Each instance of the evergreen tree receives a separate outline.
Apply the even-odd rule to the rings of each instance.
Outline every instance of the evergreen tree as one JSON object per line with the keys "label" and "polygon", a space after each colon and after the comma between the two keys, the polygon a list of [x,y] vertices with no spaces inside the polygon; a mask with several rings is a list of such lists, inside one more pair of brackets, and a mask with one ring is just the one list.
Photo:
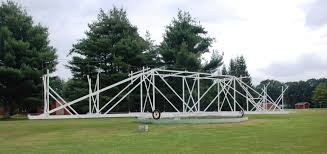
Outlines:
{"label": "evergreen tree", "polygon": [[[161,56],[161,60],[164,66],[168,67],[168,69],[175,69],[191,71],[204,71],[213,73],[218,67],[222,65],[222,57],[217,51],[213,51],[212,57],[209,62],[203,63],[202,64],[201,57],[204,53],[209,52],[209,48],[211,45],[214,39],[207,36],[207,32],[204,28],[199,22],[192,18],[189,12],[179,11],[176,18],[173,19],[170,25],[167,26],[163,39],[160,45],[159,50]],[[166,87],[161,88],[167,95],[177,108],[182,109],[181,104],[179,99],[175,97],[173,93]],[[178,92],[181,93],[182,90],[181,79],[170,79],[172,80],[167,80],[171,85],[175,85],[174,89]],[[200,86],[203,91],[211,85],[211,83],[207,81],[203,81]],[[165,107],[166,111],[171,111],[174,109]],[[190,83],[194,80],[189,79],[185,79]],[[157,100],[157,102],[164,102],[167,100]],[[204,97],[203,102],[209,102]]]}
{"label": "evergreen tree", "polygon": [[177,17],[173,19],[171,24],[167,26],[164,36],[163,41],[160,46],[160,52],[163,61],[165,65],[174,69],[184,69],[192,71],[199,70],[201,69],[201,61],[200,56],[204,53],[209,51],[208,49],[211,45],[214,39],[206,36],[207,32],[198,22],[194,20],[188,12],[179,11]]}
{"label": "evergreen tree", "polygon": [[236,61],[235,63],[234,59],[231,59],[229,65],[228,71],[228,75],[236,76],[237,75],[236,72],[237,72],[236,67]]}
{"label": "evergreen tree", "polygon": [[[67,83],[64,89],[65,95],[70,97],[69,99],[77,98],[88,93],[88,85],[86,81],[88,74],[94,82],[98,71],[104,72],[101,75],[101,82],[100,86],[107,86],[117,82],[127,77],[127,74],[131,71],[135,71],[140,68],[149,64],[153,65],[153,61],[157,56],[155,52],[153,44],[148,35],[147,40],[145,40],[137,33],[137,27],[133,26],[127,17],[127,14],[125,10],[114,7],[107,14],[101,9],[96,21],[88,25],[90,30],[86,32],[86,38],[80,40],[78,43],[74,44],[71,53],[75,55],[70,63],[69,67],[73,74],[73,79]],[[105,92],[101,98],[104,100],[100,101],[104,103],[115,93],[109,92]],[[80,112],[87,112],[83,109],[87,109],[85,105],[80,107]]]}
{"label": "evergreen tree", "polygon": [[212,73],[218,71],[217,69],[223,64],[223,59],[222,55],[219,54],[219,52],[214,50],[211,57],[210,61],[205,63],[202,69],[207,72],[211,72]]}
{"label": "evergreen tree", "polygon": [[237,57],[235,61],[236,61],[236,75],[234,76],[241,77],[247,77],[249,78],[244,78],[243,81],[247,84],[251,86],[252,86],[250,75],[248,72],[247,67],[245,60],[243,56],[239,56],[241,57]]}
{"label": "evergreen tree", "polygon": [[245,60],[243,56],[239,56],[239,57],[234,58],[236,59],[231,59],[229,66],[228,73],[230,75],[238,77],[249,77],[242,80],[244,81],[244,82],[251,86],[252,86],[250,75],[247,70],[247,66]]}
{"label": "evergreen tree", "polygon": [[146,65],[145,61],[145,57],[143,53],[147,48],[147,42],[137,33],[137,28],[130,23],[127,17],[127,14],[125,10],[114,7],[107,14],[101,9],[96,21],[89,25],[89,30],[86,34],[86,38],[81,40],[76,44],[74,44],[71,54],[78,54],[78,56],[74,56],[69,67],[73,74],[74,78],[85,78],[87,74],[95,74],[99,70],[111,76],[114,74],[126,74],[131,67],[141,67]]}
{"label": "evergreen tree", "polygon": [[57,55],[55,53],[55,49],[49,45],[48,32],[47,28],[44,27],[39,24],[34,24],[31,16],[17,4],[13,2],[9,1],[7,2],[2,2],[0,8],[0,96],[4,104],[4,108],[6,113],[5,116],[9,117],[12,112],[18,112],[35,110],[36,106],[40,105],[42,101],[42,97],[41,93],[42,89],[41,75],[45,73],[48,68],[52,73],[55,69]]}
{"label": "evergreen tree", "polygon": [[228,75],[228,73],[225,65],[223,65],[222,68],[221,74],[224,75]]}
{"label": "evergreen tree", "polygon": [[145,64],[149,67],[157,67],[162,65],[162,64],[159,51],[157,45],[155,45],[154,40],[151,39],[151,35],[150,35],[149,31],[146,31],[145,38],[147,48],[145,52],[143,53],[145,54],[146,62]]}
{"label": "evergreen tree", "polygon": [[[229,64],[228,75],[231,75],[237,77],[249,77],[247,78],[242,78],[242,81],[247,84],[247,85],[252,86],[251,79],[249,73],[248,73],[246,64],[245,60],[243,56],[239,56],[234,59],[231,59]],[[244,110],[246,106],[246,99],[239,94],[237,92],[236,97],[237,101]],[[238,83],[235,84],[235,89],[239,92],[245,95],[245,91],[243,89]],[[240,110],[240,108],[241,107],[237,106],[237,110]],[[232,92],[232,88],[231,91],[229,92]]]}

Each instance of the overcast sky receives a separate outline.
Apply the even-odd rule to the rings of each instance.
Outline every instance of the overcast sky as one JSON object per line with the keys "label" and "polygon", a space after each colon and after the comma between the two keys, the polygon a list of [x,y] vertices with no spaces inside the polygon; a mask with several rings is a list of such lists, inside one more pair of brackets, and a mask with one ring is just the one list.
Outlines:
{"label": "overcast sky", "polygon": [[248,69],[255,83],[267,78],[284,81],[303,80],[311,78],[316,78],[327,77],[327,0],[273,0],[269,1],[261,0],[222,0],[218,1],[208,0],[125,0],[15,0],[19,3],[26,9],[29,14],[33,16],[34,20],[49,28],[51,45],[55,47],[59,56],[59,64],[55,73],[61,77],[66,79],[71,77],[69,70],[64,67],[68,60],[67,55],[73,44],[85,36],[84,32],[88,29],[87,24],[95,20],[100,8],[108,10],[115,6],[125,8],[132,24],[137,26],[141,37],[145,35],[146,29],[150,32],[153,39],[159,44],[162,40],[162,36],[167,25],[171,22],[172,18],[176,16],[178,9],[189,11],[193,17],[200,21],[208,32],[209,36],[216,38],[216,41],[211,48],[224,52],[224,58],[225,64],[228,64],[230,58],[242,55],[247,59]]}

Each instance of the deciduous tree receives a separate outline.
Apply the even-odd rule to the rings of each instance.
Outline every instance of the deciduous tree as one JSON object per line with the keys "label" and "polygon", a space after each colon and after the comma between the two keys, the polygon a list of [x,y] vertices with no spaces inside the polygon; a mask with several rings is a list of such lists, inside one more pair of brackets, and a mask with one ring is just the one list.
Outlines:
{"label": "deciduous tree", "polygon": [[313,92],[313,96],[312,99],[314,102],[322,104],[323,103],[327,103],[327,84],[325,83],[320,83],[315,89]]}

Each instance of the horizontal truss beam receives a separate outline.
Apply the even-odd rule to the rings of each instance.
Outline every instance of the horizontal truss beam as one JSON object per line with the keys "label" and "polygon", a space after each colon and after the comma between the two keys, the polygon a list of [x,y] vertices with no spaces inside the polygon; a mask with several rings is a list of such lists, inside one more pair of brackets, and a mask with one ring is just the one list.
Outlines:
{"label": "horizontal truss beam", "polygon": [[[171,70],[166,70],[158,68],[152,69],[148,68],[144,68],[136,72],[131,72],[128,78],[101,89],[99,89],[99,74],[97,75],[96,84],[92,92],[91,78],[88,78],[89,86],[89,94],[69,102],[67,102],[49,86],[49,73],[48,73],[42,77],[44,86],[44,113],[38,116],[50,118],[55,115],[49,115],[57,111],[63,109],[72,115],[58,116],[56,117],[62,117],[69,118],[69,116],[85,118],[90,117],[110,117],[111,111],[138,87],[140,88],[140,115],[145,111],[147,102],[149,102],[152,111],[156,109],[156,95],[159,94],[173,107],[176,113],[187,114],[195,112],[206,112],[212,104],[217,103],[218,108],[215,112],[219,113],[226,112],[221,110],[226,102],[229,107],[231,112],[236,112],[236,106],[247,112],[283,112],[283,95],[287,88],[283,88],[280,96],[274,101],[267,93],[267,85],[260,94],[253,88],[242,81],[243,77],[238,78],[230,75],[216,75],[208,73]],[[100,93],[104,92],[118,86],[123,88],[107,102],[104,105],[100,106]],[[78,114],[72,105],[80,102],[88,98],[89,98],[89,116]],[[181,94],[174,89],[175,85],[170,84],[168,78],[181,78],[182,82],[180,86],[182,86]],[[164,84],[179,101],[172,103],[161,89]],[[59,106],[50,110],[49,96],[59,103]],[[211,81],[210,86],[201,89],[200,80],[206,80]],[[210,91],[211,95],[215,93],[214,97],[205,105],[202,103]],[[246,108],[239,103],[236,97],[243,97],[246,101]],[[270,102],[272,104],[269,108],[265,108],[266,103]],[[178,103],[184,108],[178,109],[175,105]],[[162,86],[155,83],[160,81],[163,82]],[[189,80],[194,80],[190,88]],[[201,106],[204,110],[203,111],[199,110]],[[157,76],[160,80],[154,80]],[[252,97],[254,93],[257,97]],[[250,110],[249,104],[253,108]],[[144,97],[143,92],[145,92],[145,100]],[[93,110],[97,111],[94,114]],[[125,94],[121,97],[120,97],[123,93]],[[110,107],[108,106],[113,103]],[[201,95],[201,90],[203,91]]]}

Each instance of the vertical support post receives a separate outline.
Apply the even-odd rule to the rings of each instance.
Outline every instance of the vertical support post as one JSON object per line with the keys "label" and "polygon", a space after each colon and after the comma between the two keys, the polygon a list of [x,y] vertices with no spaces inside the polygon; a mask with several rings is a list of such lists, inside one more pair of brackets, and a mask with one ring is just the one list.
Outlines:
{"label": "vertical support post", "polygon": [[220,81],[221,80],[217,79],[217,101],[218,111],[217,109],[218,113],[220,110]]}
{"label": "vertical support post", "polygon": [[[87,77],[89,89],[89,94],[91,94],[92,93],[91,80],[88,74]],[[89,96],[89,114],[92,114],[92,96]]]}
{"label": "vertical support post", "polygon": [[198,83],[197,81],[198,85],[198,93],[197,91],[198,99],[198,112],[200,112],[200,77],[199,79],[200,75],[198,73],[197,77]]}
{"label": "vertical support post", "polygon": [[182,97],[183,101],[182,104],[183,108],[183,112],[187,112],[185,110],[185,77],[182,77]]}
{"label": "vertical support post", "polygon": [[264,111],[267,111],[267,86],[264,86],[264,100],[263,98],[264,102],[263,103]]}
{"label": "vertical support post", "polygon": [[152,80],[153,84],[152,89],[152,93],[153,97],[152,95],[153,101],[152,100],[153,105],[153,109],[152,109],[154,112],[155,108],[155,78],[154,71],[152,71]]}
{"label": "vertical support post", "polygon": [[249,99],[248,96],[249,98],[248,93],[248,88],[246,86],[246,99],[247,111],[249,111]]}
{"label": "vertical support post", "polygon": [[262,103],[263,111],[265,111],[265,103],[264,105],[265,99],[265,95],[266,97],[265,90],[265,86],[264,84],[263,91],[263,97],[262,95],[263,99],[262,97]]}
{"label": "vertical support post", "polygon": [[268,111],[268,107],[266,106],[268,106],[267,102],[268,104],[268,98],[267,87],[269,86],[266,86],[265,91],[265,107],[266,111]]}
{"label": "vertical support post", "polygon": [[236,109],[236,82],[235,77],[233,77],[233,81],[234,93],[233,92],[234,102],[233,100],[234,109],[233,109],[235,113]]}
{"label": "vertical support post", "polygon": [[47,81],[46,85],[47,83],[47,89],[46,87],[47,95],[47,115],[50,115],[48,114],[49,112],[49,107],[50,109],[49,105],[50,107],[49,96],[49,70],[47,70],[46,83]]}
{"label": "vertical support post", "polygon": [[[97,107],[96,105],[96,111],[98,115],[99,113],[99,107],[100,103],[99,102],[99,97],[100,93],[97,93],[96,97],[97,103],[96,102]],[[96,87],[97,85],[96,91],[99,91],[100,87],[100,75],[99,77],[100,73],[101,72],[98,72],[97,77],[97,81],[96,85],[97,83]]]}
{"label": "vertical support post", "polygon": [[282,99],[281,97],[282,101],[282,105],[281,109],[284,110],[284,89],[282,85],[282,97],[281,95]]}
{"label": "vertical support post", "polygon": [[140,86],[140,112],[143,113],[143,79],[144,71],[144,67],[142,67],[142,74],[140,78],[140,83],[141,81]]}
{"label": "vertical support post", "polygon": [[43,89],[44,87],[43,91],[44,90],[43,94],[45,95],[43,95],[44,101],[44,107],[43,111],[45,115],[47,112],[47,91],[46,84],[47,86],[46,79],[46,75],[43,75],[42,80],[43,78]]}

